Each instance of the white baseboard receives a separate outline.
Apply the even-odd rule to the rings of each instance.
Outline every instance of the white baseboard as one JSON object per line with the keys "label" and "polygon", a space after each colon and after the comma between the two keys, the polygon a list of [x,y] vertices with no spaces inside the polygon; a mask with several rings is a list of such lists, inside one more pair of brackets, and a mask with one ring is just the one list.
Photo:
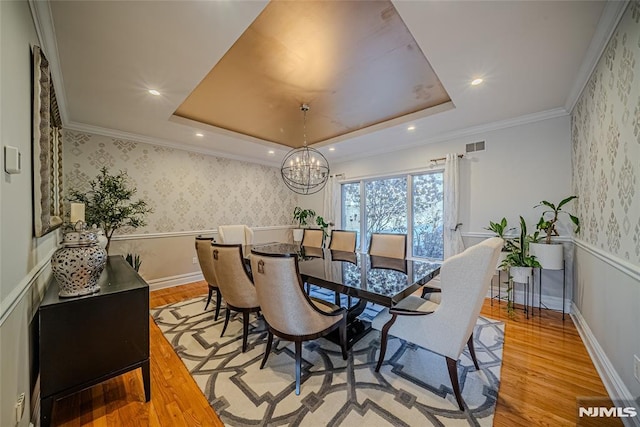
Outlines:
{"label": "white baseboard", "polygon": [[[582,340],[609,395],[611,399],[618,400],[633,401],[635,400],[631,393],[624,383],[589,327],[576,305],[572,303],[571,308],[571,316]],[[626,426],[640,426],[640,417],[636,417],[629,419],[622,419]]]}
{"label": "white baseboard", "polygon": [[149,286],[150,291],[152,291],[176,286],[200,281],[204,280],[202,272],[196,272],[194,273],[189,273],[157,279],[149,280],[147,282]]}

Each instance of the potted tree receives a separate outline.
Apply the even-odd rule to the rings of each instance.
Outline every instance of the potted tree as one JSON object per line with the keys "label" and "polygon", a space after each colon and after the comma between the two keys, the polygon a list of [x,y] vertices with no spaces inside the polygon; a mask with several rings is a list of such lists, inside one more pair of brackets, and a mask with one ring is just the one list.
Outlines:
{"label": "potted tree", "polygon": [[86,212],[86,224],[95,224],[103,230],[108,240],[105,249],[108,253],[113,233],[118,229],[125,226],[136,228],[146,225],[145,216],[153,210],[148,206],[148,202],[142,199],[131,200],[138,189],[133,187],[126,172],[121,171],[116,175],[110,175],[104,166],[95,180],[88,181],[90,189],[87,193],[73,188],[69,193],[69,200],[84,203]]}
{"label": "potted tree", "polygon": [[294,221],[298,223],[298,228],[293,230],[293,240],[298,242],[302,241],[304,230],[308,225],[308,221],[310,221],[316,214],[314,210],[308,209],[303,209],[298,206],[294,208],[293,217]]}
{"label": "potted tree", "polygon": [[[542,214],[536,226],[537,230],[533,237],[533,241],[531,244],[531,253],[535,255],[543,269],[559,270],[563,269],[563,245],[560,243],[552,243],[552,236],[558,236],[557,226],[560,213],[567,214],[575,227],[574,232],[577,233],[580,231],[580,222],[577,217],[561,209],[578,196],[571,196],[564,199],[557,204],[546,201],[541,201],[536,207],[542,206],[547,208]],[[544,232],[544,236],[539,235]],[[539,241],[544,238],[543,242]]]}
{"label": "potted tree", "polygon": [[505,242],[501,251],[497,264],[497,269],[498,269],[506,257],[509,252],[508,243],[507,244],[508,239],[504,236],[515,228],[507,228],[507,221],[504,216],[499,222],[489,222],[489,227],[485,227],[485,229],[494,232],[496,236],[502,238]]}

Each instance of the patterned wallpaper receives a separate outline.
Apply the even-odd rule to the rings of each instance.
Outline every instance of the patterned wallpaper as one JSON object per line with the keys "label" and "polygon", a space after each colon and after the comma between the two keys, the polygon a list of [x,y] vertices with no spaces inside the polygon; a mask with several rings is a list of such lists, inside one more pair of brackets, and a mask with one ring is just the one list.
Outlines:
{"label": "patterned wallpaper", "polygon": [[292,224],[292,212],[297,203],[297,196],[284,185],[280,176],[280,170],[276,168],[143,143],[78,132],[66,131],[64,137],[64,148],[63,159],[65,171],[64,188],[88,189],[88,181],[96,177],[104,165],[114,173],[121,170],[126,171],[138,189],[136,196],[148,200],[154,212],[147,217],[147,226],[135,230],[124,230],[119,234],[170,232],[216,229],[219,224],[246,224],[250,226],[271,226]]}
{"label": "patterned wallpaper", "polygon": [[640,14],[640,1],[636,0],[630,3],[596,67],[572,114],[573,164],[573,186],[575,194],[579,195],[576,213],[582,222],[581,238],[591,244],[636,265],[640,265]]}

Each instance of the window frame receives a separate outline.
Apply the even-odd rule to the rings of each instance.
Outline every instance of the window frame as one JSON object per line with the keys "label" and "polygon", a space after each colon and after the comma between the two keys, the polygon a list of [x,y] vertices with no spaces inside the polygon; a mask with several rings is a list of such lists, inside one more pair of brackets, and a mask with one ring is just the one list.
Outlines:
{"label": "window frame", "polygon": [[[357,232],[359,236],[357,249],[362,251],[368,244],[366,234],[363,230],[367,222],[366,205],[363,201],[366,183],[372,181],[399,178],[407,178],[407,188],[406,204],[407,214],[407,259],[424,260],[428,260],[432,262],[443,262],[435,258],[421,257],[415,257],[413,251],[413,177],[419,175],[425,175],[438,173],[443,175],[443,199],[444,197],[444,167],[414,170],[397,173],[376,175],[347,179],[340,182],[340,216],[341,226],[344,227],[343,220],[343,212],[344,203],[342,186],[346,184],[352,184],[359,183],[360,201],[360,228]],[[443,207],[443,221],[444,219],[444,205]]]}

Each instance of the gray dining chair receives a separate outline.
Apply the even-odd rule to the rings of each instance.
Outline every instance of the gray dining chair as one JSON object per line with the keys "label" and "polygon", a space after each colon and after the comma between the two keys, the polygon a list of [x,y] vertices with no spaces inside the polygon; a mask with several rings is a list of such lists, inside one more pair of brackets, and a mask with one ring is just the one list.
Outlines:
{"label": "gray dining chair", "polygon": [[356,248],[356,242],[357,234],[355,231],[339,230],[333,230],[331,234],[331,240],[329,245],[329,249],[337,251],[354,252]]}
{"label": "gray dining chair", "polygon": [[266,349],[261,366],[261,370],[265,365],[271,350],[274,334],[278,337],[295,343],[295,368],[296,382],[295,389],[296,395],[300,394],[302,346],[302,342],[325,336],[333,331],[338,330],[343,360],[347,358],[346,337],[346,310],[324,301],[316,299],[312,299],[303,291],[302,282],[299,272],[297,256],[288,254],[279,255],[269,254],[262,254],[253,250],[250,257],[253,276],[258,298],[268,330],[268,336]]}
{"label": "gray dining chair", "polygon": [[496,263],[504,241],[500,238],[495,237],[486,240],[444,261],[440,270],[440,280],[441,286],[440,303],[415,296],[409,296],[393,307],[385,309],[376,316],[371,324],[373,328],[381,331],[381,347],[375,371],[379,372],[384,359],[389,334],[445,357],[454,394],[460,410],[465,411],[457,373],[457,362],[466,343],[476,369],[479,369],[473,344],[473,333],[484,299],[487,294]]}
{"label": "gray dining chair", "polygon": [[216,304],[214,320],[218,319],[219,314],[222,301],[222,296],[219,290],[213,267],[213,261],[212,244],[215,239],[199,236],[197,236],[195,240],[195,247],[199,264],[204,278],[208,285],[208,296],[205,308],[206,310],[211,300],[213,292],[216,292]]}
{"label": "gray dining chair", "polygon": [[403,259],[406,258],[406,244],[407,236],[406,234],[386,233],[372,233],[369,246],[369,255]]}
{"label": "gray dining chair", "polygon": [[221,334],[222,338],[227,328],[230,318],[231,311],[242,313],[243,319],[243,338],[242,353],[246,352],[248,335],[249,319],[250,313],[260,313],[260,307],[256,291],[251,278],[245,267],[241,244],[231,245],[212,243],[213,267],[220,292],[225,300],[227,309],[226,312],[224,325]]}

